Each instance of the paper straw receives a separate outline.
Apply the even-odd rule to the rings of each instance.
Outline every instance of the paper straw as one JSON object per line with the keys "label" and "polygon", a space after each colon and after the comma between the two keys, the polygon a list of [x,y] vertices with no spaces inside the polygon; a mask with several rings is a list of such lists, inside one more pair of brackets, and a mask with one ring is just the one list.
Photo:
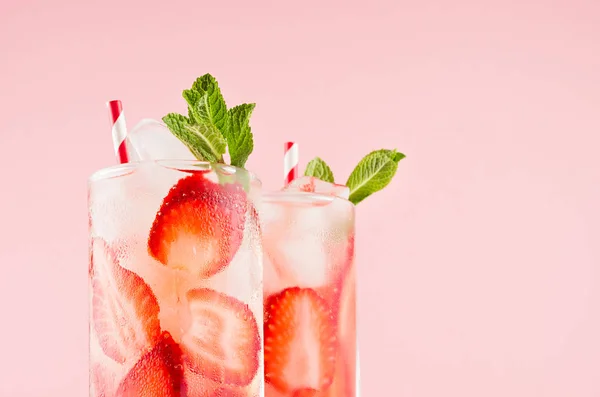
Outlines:
{"label": "paper straw", "polygon": [[299,160],[298,151],[298,145],[294,142],[286,142],[284,146],[284,172],[285,186],[291,182],[298,177],[298,164]]}
{"label": "paper straw", "polygon": [[125,118],[121,101],[119,100],[113,100],[106,103],[109,110],[110,121],[111,123],[113,143],[116,157],[121,164],[129,162],[129,158],[126,143],[127,132]]}

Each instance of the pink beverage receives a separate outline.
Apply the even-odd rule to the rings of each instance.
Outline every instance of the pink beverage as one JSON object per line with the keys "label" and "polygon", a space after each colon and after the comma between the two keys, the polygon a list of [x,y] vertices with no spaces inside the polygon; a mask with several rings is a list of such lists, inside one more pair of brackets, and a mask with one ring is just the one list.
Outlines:
{"label": "pink beverage", "polygon": [[278,192],[262,196],[261,221],[264,251],[265,345],[265,397],[299,397],[303,396],[354,397],[356,392],[356,303],[354,255],[354,205],[345,199],[328,195],[299,192]]}
{"label": "pink beverage", "polygon": [[263,338],[262,251],[255,203],[260,193],[260,182],[244,169],[193,161],[149,161],[122,165],[99,171],[89,181],[90,252],[90,395],[97,397],[170,397],[239,396],[255,397],[263,394]]}

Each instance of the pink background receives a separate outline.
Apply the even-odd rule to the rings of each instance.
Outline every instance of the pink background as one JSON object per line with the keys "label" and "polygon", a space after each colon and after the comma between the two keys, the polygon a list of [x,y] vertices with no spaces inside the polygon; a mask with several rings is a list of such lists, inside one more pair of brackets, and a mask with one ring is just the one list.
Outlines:
{"label": "pink background", "polygon": [[0,170],[2,182],[0,236],[0,396],[80,396],[87,394],[87,251],[86,178],[93,170],[114,163],[105,100],[122,98],[130,127],[143,117],[160,118],[165,112],[185,109],[179,92],[205,71],[217,76],[229,102],[255,101],[259,103],[252,121],[258,146],[248,166],[259,173],[268,189],[278,187],[282,179],[281,150],[284,139],[299,140],[303,162],[318,154],[344,179],[361,156],[371,149],[396,147],[407,155],[392,186],[358,206],[360,299],[359,308],[364,396],[600,397],[600,3],[595,0],[322,2],[318,1],[186,2],[106,1],[10,1],[0,4]]}

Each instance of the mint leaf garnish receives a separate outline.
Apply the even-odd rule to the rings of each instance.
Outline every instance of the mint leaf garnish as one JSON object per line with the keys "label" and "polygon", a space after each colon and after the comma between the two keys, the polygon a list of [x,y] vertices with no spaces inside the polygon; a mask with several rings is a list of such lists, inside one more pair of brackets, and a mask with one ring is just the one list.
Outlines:
{"label": "mint leaf garnish", "polygon": [[255,104],[242,104],[228,110],[228,117],[229,121],[227,130],[224,134],[227,142],[231,165],[238,167],[243,167],[253,150],[253,137],[249,122],[251,114],[255,107]]}
{"label": "mint leaf garnish", "polygon": [[219,131],[224,132],[227,126],[227,107],[218,84],[215,78],[208,73],[196,79],[191,90],[186,90],[183,95],[190,106],[194,117],[200,118],[195,121],[207,121],[215,126]]}
{"label": "mint leaf garnish", "polygon": [[172,113],[164,117],[163,120],[175,136],[184,143],[199,160],[224,163],[223,156],[228,147],[230,158],[230,164],[239,168],[243,168],[254,148],[253,137],[249,120],[256,104],[243,104],[228,110],[224,99],[216,79],[208,73],[195,80],[191,88],[183,91],[182,95],[188,105],[187,117]]}
{"label": "mint leaf garnish", "polygon": [[307,176],[314,177],[329,183],[334,183],[334,176],[332,171],[328,165],[320,158],[316,157],[308,163],[304,175]]}
{"label": "mint leaf garnish", "polygon": [[215,162],[222,162],[222,156],[226,150],[226,142],[220,131],[214,125],[207,123],[197,123],[182,115],[174,113],[171,113],[162,118],[171,132],[188,147],[195,157],[202,161]]}
{"label": "mint leaf garnish", "polygon": [[390,182],[397,171],[398,163],[405,155],[394,150],[381,149],[370,153],[361,160],[350,175],[346,184],[350,189],[350,194],[349,199],[352,203],[357,204],[372,194],[385,188]]}

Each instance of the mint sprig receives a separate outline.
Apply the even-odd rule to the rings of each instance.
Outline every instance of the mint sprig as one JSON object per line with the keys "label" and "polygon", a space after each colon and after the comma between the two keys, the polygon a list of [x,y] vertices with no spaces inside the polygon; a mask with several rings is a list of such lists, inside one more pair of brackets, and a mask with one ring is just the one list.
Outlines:
{"label": "mint sprig", "polygon": [[[371,152],[362,159],[354,169],[350,175],[345,185],[350,189],[349,201],[356,205],[367,197],[385,188],[391,181],[395,175],[397,170],[399,161],[406,157],[405,155],[394,150],[381,149]],[[321,158],[317,157],[308,163],[304,176],[312,176],[327,182],[334,183],[333,174],[329,166]]]}
{"label": "mint sprig", "polygon": [[191,88],[184,90],[182,95],[188,105],[188,117],[173,112],[165,116],[163,120],[171,132],[187,146],[197,159],[203,161],[224,163],[223,156],[228,148],[231,165],[243,168],[253,149],[253,138],[249,122],[255,104],[243,104],[228,110],[217,80],[208,73],[195,80]]}
{"label": "mint sprig", "polygon": [[319,179],[330,183],[334,183],[334,176],[332,171],[328,165],[321,158],[317,157],[308,163],[305,171],[304,175],[307,176],[315,177]]}

